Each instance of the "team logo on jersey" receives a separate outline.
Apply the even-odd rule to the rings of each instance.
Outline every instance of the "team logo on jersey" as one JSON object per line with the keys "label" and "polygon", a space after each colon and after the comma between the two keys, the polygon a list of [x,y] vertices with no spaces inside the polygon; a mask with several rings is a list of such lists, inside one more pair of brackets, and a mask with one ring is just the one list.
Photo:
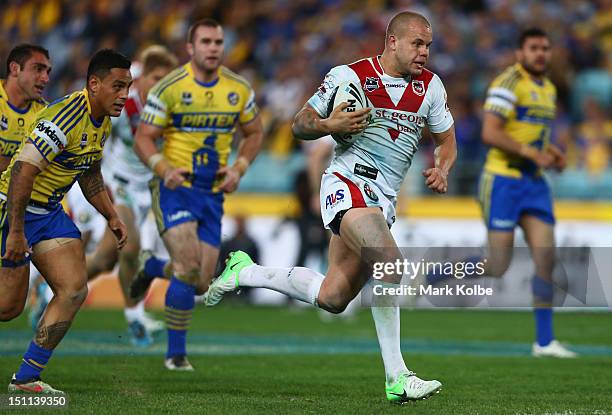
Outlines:
{"label": "team logo on jersey", "polygon": [[80,145],[81,149],[82,149],[86,146],[88,141],[88,137],[87,133],[83,133],[81,138]]}
{"label": "team logo on jersey", "polygon": [[531,90],[533,91],[530,91],[532,100],[535,101],[539,100],[538,99],[538,96],[536,92],[536,91]]}
{"label": "team logo on jersey", "polygon": [[420,80],[413,80],[411,83],[413,92],[417,95],[420,96],[424,95],[425,91],[425,89],[424,82]]}
{"label": "team logo on jersey", "polygon": [[101,147],[103,147],[106,141],[107,137],[106,133],[103,133],[100,143]]}
{"label": "team logo on jersey", "polygon": [[182,91],[181,103],[184,105],[191,105],[193,101],[191,92],[184,91],[183,93]]}
{"label": "team logo on jersey", "polygon": [[0,120],[0,129],[3,130],[7,130],[8,128],[8,118],[4,115],[3,114]]}
{"label": "team logo on jersey", "polygon": [[367,92],[371,92],[379,88],[379,79],[375,77],[366,77],[364,84],[364,88]]}
{"label": "team logo on jersey", "polygon": [[373,201],[378,201],[379,199],[377,195],[369,185],[370,184],[365,183],[363,189],[364,187],[364,191],[367,197]]}
{"label": "team logo on jersey", "polygon": [[230,92],[227,97],[229,103],[234,106],[238,104],[239,98],[238,94],[235,92]]}

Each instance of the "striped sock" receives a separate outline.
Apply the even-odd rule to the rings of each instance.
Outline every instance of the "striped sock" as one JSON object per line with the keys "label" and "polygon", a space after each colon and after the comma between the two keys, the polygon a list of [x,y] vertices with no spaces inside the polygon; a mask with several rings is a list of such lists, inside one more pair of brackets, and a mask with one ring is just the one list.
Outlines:
{"label": "striped sock", "polygon": [[29,380],[39,378],[42,371],[46,366],[54,350],[48,350],[39,346],[32,340],[26,352],[23,356],[23,359],[18,371],[15,376],[17,382],[25,382]]}
{"label": "striped sock", "polygon": [[166,355],[167,358],[186,355],[186,334],[195,304],[194,296],[195,292],[195,287],[184,282],[173,276],[167,291],[165,301],[165,311],[168,339],[168,347]]}

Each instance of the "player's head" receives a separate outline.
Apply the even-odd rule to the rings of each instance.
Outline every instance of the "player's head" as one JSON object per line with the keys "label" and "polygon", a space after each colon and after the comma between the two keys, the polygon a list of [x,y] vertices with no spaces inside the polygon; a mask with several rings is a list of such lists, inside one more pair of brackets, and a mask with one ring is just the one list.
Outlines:
{"label": "player's head", "polygon": [[129,87],[133,81],[130,72],[131,61],[123,55],[111,49],[102,49],[95,54],[90,61],[87,73],[87,86],[91,100],[95,100],[97,105],[103,109],[104,114],[112,116],[119,116],[127,99]]}
{"label": "player's head", "polygon": [[516,53],[516,57],[518,61],[526,70],[534,75],[539,76],[543,75],[548,69],[552,54],[550,40],[547,34],[542,29],[536,28],[530,28],[522,32],[519,37]]}
{"label": "player's head", "polygon": [[425,17],[419,14],[411,12],[402,12],[395,15],[389,23],[386,31],[385,44],[385,53],[389,54],[395,65],[395,69],[404,76],[417,76],[421,74],[429,55],[429,48],[432,41],[432,30],[431,25]]}
{"label": "player's head", "polygon": [[142,51],[138,60],[139,60],[142,66],[142,72],[137,81],[137,86],[140,92],[146,96],[151,88],[173,69],[178,65],[178,61],[175,55],[170,52],[167,48],[161,45],[153,45],[146,48]]}
{"label": "player's head", "polygon": [[215,72],[221,64],[224,50],[224,34],[221,25],[216,21],[210,18],[206,18],[196,21],[190,28],[188,32],[187,47],[187,51],[196,67],[200,70],[206,72]]}
{"label": "player's head", "polygon": [[49,76],[51,69],[49,53],[46,49],[38,45],[26,44],[21,44],[12,49],[9,54],[6,62],[7,82],[16,82],[18,86],[28,101],[36,100],[40,99],[43,91],[49,81]]}

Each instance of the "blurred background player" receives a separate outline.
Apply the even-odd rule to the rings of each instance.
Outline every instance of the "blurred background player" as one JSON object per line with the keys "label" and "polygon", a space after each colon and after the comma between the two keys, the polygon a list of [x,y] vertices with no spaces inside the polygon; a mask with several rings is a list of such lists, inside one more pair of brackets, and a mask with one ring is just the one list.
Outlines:
{"label": "blurred background player", "polygon": [[566,160],[561,150],[550,142],[551,129],[555,116],[556,88],[546,76],[551,58],[550,40],[545,32],[537,27],[521,32],[516,53],[517,63],[507,69],[493,81],[487,92],[482,133],[482,141],[490,147],[480,180],[479,198],[488,232],[489,257],[487,263],[487,274],[498,277],[505,273],[511,263],[516,225],[521,228],[531,252],[535,267],[532,283],[536,338],[532,351],[533,356],[575,357],[575,353],[568,350],[555,339],[553,332],[552,310],[553,292],[552,276],[555,263],[554,217],[552,195],[542,169],[553,168],[560,171],[565,168]]}
{"label": "blurred background player", "polygon": [[132,80],[129,71],[130,61],[115,51],[104,49],[95,54],[88,67],[86,88],[66,96],[50,104],[38,114],[36,125],[0,179],[1,252],[2,256],[0,271],[0,320],[8,321],[18,316],[23,309],[27,293],[29,263],[31,259],[54,291],[54,296],[47,306],[38,326],[35,336],[23,357],[21,365],[8,386],[9,392],[62,393],[40,380],[40,373],[44,369],[54,350],[68,330],[73,319],[87,295],[84,253],[79,231],[64,211],[60,201],[77,179],[86,198],[105,217],[121,248],[126,243],[126,230],[106,193],[101,172],[102,149],[111,129],[110,116],[118,116],[123,108]]}
{"label": "blurred background player", "polygon": [[[129,296],[129,287],[138,268],[138,256],[140,249],[141,229],[151,206],[151,198],[148,184],[152,176],[150,170],[140,161],[133,148],[134,137],[140,118],[143,106],[150,89],[179,64],[177,58],[164,47],[159,45],[153,45],[144,49],[137,60],[141,73],[135,80],[121,115],[113,120],[113,131],[104,156],[103,169],[118,214],[128,229],[128,242],[122,250],[117,250],[112,232],[107,228],[94,251],[86,257],[88,277],[90,281],[102,273],[111,271],[119,263],[118,275],[125,303],[124,312],[133,344],[140,346],[149,346],[152,342],[151,332],[163,329],[163,323],[154,320],[144,312],[144,295],[134,299]],[[89,217],[93,215],[87,213],[88,205],[79,210]],[[87,223],[96,224],[96,220],[92,217]]]}
{"label": "blurred background player", "polygon": [[[30,44],[22,44],[15,47],[9,52],[6,63],[6,70],[7,76],[5,80],[0,80],[0,173],[5,170],[14,154],[31,131],[38,112],[45,107],[46,103],[42,97],[42,93],[48,84],[51,67],[49,54],[47,50],[41,46]],[[30,287],[37,291],[37,300],[30,313],[31,324],[35,327],[46,306],[46,299],[44,294],[47,284],[39,279],[40,274],[32,264],[30,274]]]}
{"label": "blurred background player", "polygon": [[[426,185],[435,192],[446,193],[448,174],[456,159],[456,145],[452,117],[446,103],[446,94],[440,77],[425,69],[433,37],[431,23],[419,13],[403,12],[394,16],[388,24],[382,55],[335,67],[327,75],[318,90],[295,117],[293,132],[300,139],[313,140],[328,134],[363,134],[351,145],[339,144],[333,160],[323,176],[320,191],[321,209],[324,225],[333,232],[329,249],[329,267],[325,276],[305,267],[273,268],[256,265],[245,253],[240,251],[230,254],[225,270],[211,285],[205,296],[205,303],[210,306],[217,304],[225,293],[244,287],[261,287],[275,290],[333,313],[342,312],[370,279],[371,273],[363,266],[364,262],[371,267],[374,262],[394,262],[403,258],[390,231],[396,218],[395,206],[399,189],[410,165],[425,125],[429,128],[435,142],[435,167],[423,171]],[[407,368],[400,349],[400,326],[399,307],[393,298],[380,298],[372,301],[372,311],[386,374],[386,396],[389,401],[397,403],[429,397],[439,391],[442,385],[436,380],[424,381]],[[349,104],[342,103],[333,109],[334,95],[345,81],[362,86],[373,108],[365,108],[351,112],[342,112]],[[383,287],[397,287],[402,277],[388,273],[382,280]],[[336,202],[325,201],[329,195],[336,195]],[[374,115],[370,126],[368,122],[371,109]],[[371,255],[365,253],[369,248]]]}
{"label": "blurred background player", "polygon": [[[153,205],[158,227],[171,257],[173,274],[166,295],[165,305],[168,342],[165,364],[169,370],[194,370],[186,356],[186,334],[194,306],[194,293],[205,293],[212,278],[218,259],[221,233],[224,193],[234,192],[247,169],[258,153],[263,139],[263,131],[256,104],[254,92],[247,81],[221,65],[224,48],[223,28],[213,19],[202,19],[193,24],[188,31],[187,45],[190,61],[167,76],[153,88],[149,94],[136,135],[135,149],[141,160],[147,163],[156,176],[151,185]],[[150,276],[163,275],[164,262],[152,256],[144,263],[144,273]],[[234,132],[238,126],[243,136],[235,162],[229,167],[228,162]],[[159,137],[164,139],[162,153],[158,152],[155,142]]]}

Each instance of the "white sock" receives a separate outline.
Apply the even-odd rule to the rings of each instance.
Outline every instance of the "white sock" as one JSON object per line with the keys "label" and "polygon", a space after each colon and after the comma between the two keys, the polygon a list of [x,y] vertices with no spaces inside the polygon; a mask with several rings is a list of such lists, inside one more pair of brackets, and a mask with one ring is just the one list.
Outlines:
{"label": "white sock", "polygon": [[312,304],[317,306],[317,298],[323,281],[325,276],[315,271],[304,267],[282,268],[265,267],[254,264],[241,270],[238,280],[240,286],[272,289],[287,295],[295,299]]}
{"label": "white sock", "polygon": [[125,307],[124,312],[125,317],[128,323],[138,320],[140,320],[144,315],[144,300],[142,300],[134,306],[132,307]]}
{"label": "white sock", "polygon": [[[387,382],[393,383],[399,374],[408,372],[408,370],[402,356],[400,345],[400,319],[399,306],[394,304],[394,298],[390,296],[373,296],[371,310],[375,325],[386,374]],[[386,287],[396,287],[398,284],[385,283],[376,281]]]}

